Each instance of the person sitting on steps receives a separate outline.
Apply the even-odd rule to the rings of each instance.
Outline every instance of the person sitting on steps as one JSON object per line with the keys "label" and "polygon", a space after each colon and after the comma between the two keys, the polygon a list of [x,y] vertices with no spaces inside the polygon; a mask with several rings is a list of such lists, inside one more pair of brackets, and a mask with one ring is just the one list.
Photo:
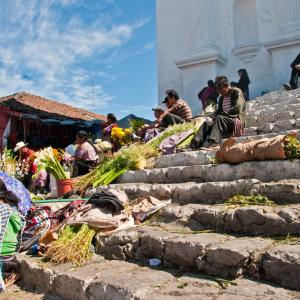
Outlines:
{"label": "person sitting on steps", "polygon": [[298,78],[300,75],[300,52],[295,59],[291,64],[292,71],[291,74],[290,84],[284,84],[284,88],[288,91],[288,90],[292,90],[297,89],[298,83]]}
{"label": "person sitting on steps", "polygon": [[178,121],[180,117],[183,121],[190,121],[192,118],[192,113],[191,109],[187,103],[184,100],[180,99],[178,93],[173,89],[169,90],[167,90],[166,93],[167,96],[163,102],[166,105],[168,109],[159,117],[158,122],[162,122],[166,115],[171,114],[176,115]]}
{"label": "person sitting on steps", "polygon": [[198,97],[201,102],[203,111],[205,112],[206,108],[210,105],[214,106],[212,107],[217,107],[218,92],[217,94],[215,87],[214,82],[213,80],[209,80],[207,83],[207,87],[205,87],[198,93]]}
{"label": "person sitting on steps", "polygon": [[246,104],[242,91],[238,88],[231,87],[226,76],[221,76],[216,78],[215,84],[217,92],[221,95],[218,105],[218,108],[215,114],[212,118],[212,121],[206,120],[200,127],[198,131],[195,135],[189,147],[194,150],[202,147],[205,141],[208,141],[208,146],[211,147],[217,146],[221,144],[223,138],[230,136],[239,136],[243,134],[243,130]]}

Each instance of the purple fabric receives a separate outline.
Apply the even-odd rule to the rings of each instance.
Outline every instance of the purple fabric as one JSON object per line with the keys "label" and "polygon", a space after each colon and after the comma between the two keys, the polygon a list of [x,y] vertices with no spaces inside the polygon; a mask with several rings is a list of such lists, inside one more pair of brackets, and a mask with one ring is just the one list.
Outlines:
{"label": "purple fabric", "polygon": [[144,142],[148,142],[149,141],[155,137],[159,134],[159,131],[157,129],[153,128],[149,129],[148,129],[145,134],[144,141]]}
{"label": "purple fabric", "polygon": [[194,132],[194,130],[192,129],[188,130],[188,131],[177,134],[175,134],[167,138],[161,143],[159,147],[163,154],[174,154],[176,151],[176,146],[179,144]]}
{"label": "purple fabric", "polygon": [[1,172],[0,173],[0,180],[3,184],[5,188],[5,193],[12,196],[17,199],[17,205],[18,209],[21,213],[21,214],[25,216],[32,205],[30,194],[29,192],[24,186],[21,182],[5,173]]}

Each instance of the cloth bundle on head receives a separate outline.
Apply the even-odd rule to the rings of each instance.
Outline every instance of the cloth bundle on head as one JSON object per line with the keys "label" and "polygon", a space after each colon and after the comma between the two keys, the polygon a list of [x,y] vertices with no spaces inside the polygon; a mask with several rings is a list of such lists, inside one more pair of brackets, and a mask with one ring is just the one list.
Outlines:
{"label": "cloth bundle on head", "polygon": [[0,173],[0,197],[1,197],[8,203],[12,205],[15,205],[21,213],[21,214],[25,216],[32,205],[30,194],[29,192],[24,186],[21,182],[5,173],[1,172]]}

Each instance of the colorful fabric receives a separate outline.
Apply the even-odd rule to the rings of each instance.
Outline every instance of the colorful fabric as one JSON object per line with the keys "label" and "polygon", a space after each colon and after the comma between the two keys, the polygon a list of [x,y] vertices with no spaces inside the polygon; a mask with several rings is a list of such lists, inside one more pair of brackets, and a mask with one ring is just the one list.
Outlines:
{"label": "colorful fabric", "polygon": [[50,207],[48,206],[40,206],[38,207],[32,207],[29,211],[26,217],[26,226],[24,230],[24,237],[27,239],[32,237],[38,234],[42,234],[46,232],[56,225],[56,219]]}
{"label": "colorful fabric", "polygon": [[180,99],[178,99],[176,104],[172,106],[169,110],[169,112],[174,114],[182,118],[186,121],[191,119],[192,117],[192,112],[189,106],[184,100]]}
{"label": "colorful fabric", "polygon": [[5,173],[1,172],[0,173],[0,183],[2,183],[2,188],[1,192],[3,197],[9,201],[11,200],[16,203],[18,209],[21,213],[24,217],[25,216],[32,205],[30,194],[29,192],[24,186],[21,182]]}
{"label": "colorful fabric", "polygon": [[77,159],[85,161],[95,161],[99,158],[98,157],[95,150],[91,144],[86,141],[82,144],[77,146],[75,153],[75,159]]}
{"label": "colorful fabric", "polygon": [[76,200],[70,203],[66,206],[59,210],[55,212],[55,219],[60,223],[61,223],[67,220],[75,213],[77,209],[84,205],[86,202],[82,200]]}

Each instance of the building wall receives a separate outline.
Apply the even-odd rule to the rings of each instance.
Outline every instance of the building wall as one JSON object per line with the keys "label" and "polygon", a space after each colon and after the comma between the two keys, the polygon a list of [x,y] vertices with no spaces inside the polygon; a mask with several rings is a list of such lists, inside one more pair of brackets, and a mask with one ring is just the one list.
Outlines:
{"label": "building wall", "polygon": [[218,75],[227,75],[230,81],[238,81],[237,69],[246,68],[251,81],[250,90],[250,97],[255,98],[264,90],[271,90],[279,88],[284,82],[288,81],[290,73],[290,63],[300,51],[300,0],[294,0],[161,0],[157,0],[157,40],[158,62],[158,82],[159,104],[164,97],[165,89],[175,88],[180,94],[191,106],[195,115],[201,111],[200,105],[197,95],[200,89],[204,87],[208,79],[213,79]]}

